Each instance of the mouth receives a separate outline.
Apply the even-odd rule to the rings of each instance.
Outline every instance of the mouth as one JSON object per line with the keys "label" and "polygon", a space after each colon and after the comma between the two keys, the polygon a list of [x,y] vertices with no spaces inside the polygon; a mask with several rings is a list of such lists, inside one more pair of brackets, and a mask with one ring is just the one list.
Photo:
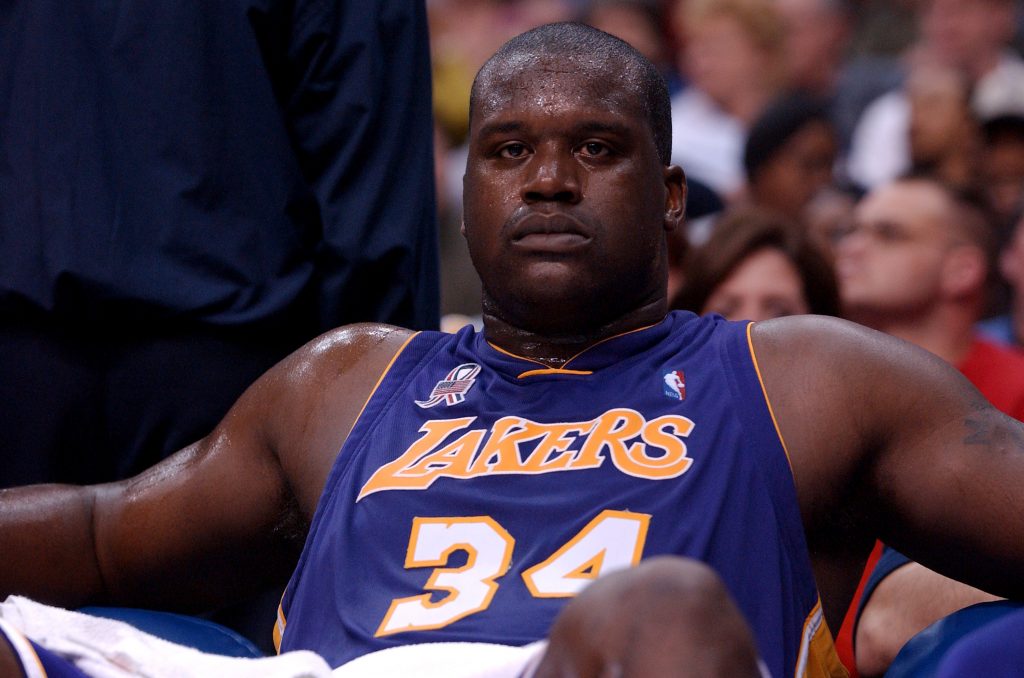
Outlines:
{"label": "mouth", "polygon": [[562,214],[545,214],[533,213],[516,222],[512,230],[511,241],[513,246],[528,250],[556,253],[570,251],[587,245],[592,239],[586,228],[577,220]]}

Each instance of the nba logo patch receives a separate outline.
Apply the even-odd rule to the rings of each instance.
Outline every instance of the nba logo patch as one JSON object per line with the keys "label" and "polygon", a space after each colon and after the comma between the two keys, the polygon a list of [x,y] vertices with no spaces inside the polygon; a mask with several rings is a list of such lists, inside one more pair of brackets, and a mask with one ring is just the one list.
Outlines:
{"label": "nba logo patch", "polygon": [[682,370],[668,371],[663,376],[664,385],[663,390],[664,394],[668,397],[679,400],[684,400],[686,396],[685,376]]}
{"label": "nba logo patch", "polygon": [[431,408],[444,401],[448,406],[464,402],[466,394],[474,384],[475,379],[481,368],[477,363],[466,363],[458,366],[451,370],[446,377],[438,382],[432,390],[429,399],[422,401],[418,400],[414,401],[420,408]]}

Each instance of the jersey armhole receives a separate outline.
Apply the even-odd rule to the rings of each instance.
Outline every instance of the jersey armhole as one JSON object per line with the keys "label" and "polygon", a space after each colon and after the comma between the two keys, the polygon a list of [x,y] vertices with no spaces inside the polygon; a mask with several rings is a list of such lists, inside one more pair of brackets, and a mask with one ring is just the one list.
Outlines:
{"label": "jersey armhole", "polygon": [[[354,420],[346,439],[342,444],[326,480],[324,489],[318,501],[306,540],[307,545],[318,530],[323,507],[329,502],[338,484],[337,478],[348,465],[348,459],[351,455],[343,455],[347,450],[350,454],[358,447],[359,441],[353,439],[356,435],[368,407],[382,384],[396,363],[420,332],[413,332],[398,348],[385,366]],[[282,594],[273,628],[273,639],[275,650],[280,654],[287,623],[287,616],[285,610],[289,607],[292,587],[301,579],[307,556],[307,547],[305,545],[291,577]]]}
{"label": "jersey armhole", "polygon": [[776,435],[784,452],[791,475],[792,473],[792,464],[787,444],[782,433],[770,399],[764,384],[763,376],[760,368],[752,337],[752,330],[755,324],[754,322],[749,322],[745,329],[746,340],[753,368],[755,372],[762,396],[773,425]]}

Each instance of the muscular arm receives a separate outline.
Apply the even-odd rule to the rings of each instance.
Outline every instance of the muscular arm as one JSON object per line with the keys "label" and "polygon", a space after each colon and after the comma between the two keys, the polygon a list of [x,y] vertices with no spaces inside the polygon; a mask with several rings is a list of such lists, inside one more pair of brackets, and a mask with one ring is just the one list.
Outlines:
{"label": "muscular arm", "polygon": [[96,602],[190,609],[209,607],[264,586],[283,584],[295,563],[308,525],[333,460],[382,370],[407,337],[407,332],[383,326],[364,325],[344,328],[319,338],[280,363],[250,387],[211,434],[133,479],[93,487],[39,486],[0,491],[0,595],[18,593],[67,607]]}
{"label": "muscular arm", "polygon": [[766,386],[790,454],[809,545],[830,626],[837,628],[863,562],[852,554],[866,551],[875,535],[927,567],[995,594],[1021,597],[1024,566],[1024,509],[1015,498],[1024,479],[1024,437],[1020,423],[994,410],[962,376],[942,361],[906,343],[843,321],[805,316],[764,323],[754,329],[754,340]]}

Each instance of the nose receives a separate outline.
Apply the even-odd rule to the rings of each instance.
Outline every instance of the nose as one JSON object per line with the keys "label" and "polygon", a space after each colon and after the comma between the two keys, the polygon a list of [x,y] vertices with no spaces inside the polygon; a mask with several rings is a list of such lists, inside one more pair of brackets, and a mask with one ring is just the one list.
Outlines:
{"label": "nose", "polygon": [[862,227],[853,227],[848,230],[837,239],[834,244],[835,260],[838,269],[843,267],[843,262],[857,261],[864,257],[867,246],[867,237]]}
{"label": "nose", "polygon": [[571,152],[554,149],[538,149],[527,165],[528,174],[522,188],[522,200],[529,204],[541,202],[564,202],[573,204],[578,203],[582,195],[580,183],[579,168]]}

